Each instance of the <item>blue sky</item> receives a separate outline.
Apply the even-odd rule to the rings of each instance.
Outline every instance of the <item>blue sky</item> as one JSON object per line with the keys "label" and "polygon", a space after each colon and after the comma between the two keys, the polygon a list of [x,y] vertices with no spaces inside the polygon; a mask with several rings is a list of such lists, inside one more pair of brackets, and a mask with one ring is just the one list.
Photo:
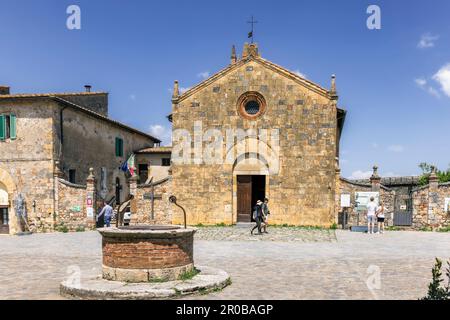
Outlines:
{"label": "blue sky", "polygon": [[[171,127],[166,118],[171,109],[170,99],[173,80],[178,79],[181,87],[187,88],[201,81],[203,76],[216,72],[228,64],[231,45],[235,43],[240,53],[249,29],[248,20],[253,14],[259,22],[256,26],[255,35],[263,57],[294,71],[302,72],[308,79],[329,88],[330,75],[336,73],[341,106],[349,111],[342,141],[341,166],[345,177],[359,177],[367,175],[374,163],[378,164],[382,175],[410,175],[419,173],[418,163],[426,161],[447,169],[450,162],[450,23],[448,18],[450,0],[418,1],[363,1],[359,0],[301,1],[162,1],[66,0],[14,1],[0,0],[0,84],[11,85],[13,93],[81,91],[87,82],[96,90],[110,91],[110,117],[144,130],[166,137]],[[371,3],[381,7],[381,30],[368,30],[366,9]],[[66,8],[73,3],[81,8],[81,30],[68,30]]]}

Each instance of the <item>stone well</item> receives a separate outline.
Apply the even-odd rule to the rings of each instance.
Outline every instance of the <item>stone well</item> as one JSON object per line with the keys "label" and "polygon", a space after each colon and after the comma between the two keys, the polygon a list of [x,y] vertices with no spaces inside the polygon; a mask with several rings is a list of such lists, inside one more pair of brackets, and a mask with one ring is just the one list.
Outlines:
{"label": "stone well", "polygon": [[102,277],[106,280],[134,283],[172,281],[179,279],[181,275],[194,270],[193,251],[193,240],[196,229],[192,228],[184,229],[178,226],[163,226],[153,225],[151,226],[134,226],[114,228],[104,228],[98,230],[102,236],[102,246],[103,256]]}

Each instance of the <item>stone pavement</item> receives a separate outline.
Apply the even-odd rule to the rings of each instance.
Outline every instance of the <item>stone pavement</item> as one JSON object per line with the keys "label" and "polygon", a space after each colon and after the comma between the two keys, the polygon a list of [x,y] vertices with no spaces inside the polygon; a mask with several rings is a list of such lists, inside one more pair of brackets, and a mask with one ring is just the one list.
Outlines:
{"label": "stone pavement", "polygon": [[[189,297],[193,299],[416,299],[425,295],[435,257],[446,259],[450,258],[450,233],[412,232],[388,232],[383,235],[370,235],[338,230],[335,240],[326,239],[315,242],[297,241],[245,241],[241,240],[225,241],[200,240],[202,236],[201,230],[195,245],[195,264],[219,268],[228,272],[232,278],[233,284],[222,291],[208,295]],[[77,276],[80,271],[82,279],[99,275],[101,271],[101,237],[95,232],[66,234],[40,234],[22,237],[0,236],[0,299],[62,299],[59,295],[59,283],[71,276]],[[276,232],[274,227],[270,234],[273,238]],[[371,284],[369,290],[367,283]]]}
{"label": "stone pavement", "polygon": [[253,225],[249,223],[250,227],[202,227],[198,228],[195,238],[197,240],[231,241],[265,241],[288,242],[329,242],[336,241],[335,232],[331,230],[297,227],[269,227],[268,234],[257,235],[257,230],[255,230],[255,235],[251,235],[250,231]]}

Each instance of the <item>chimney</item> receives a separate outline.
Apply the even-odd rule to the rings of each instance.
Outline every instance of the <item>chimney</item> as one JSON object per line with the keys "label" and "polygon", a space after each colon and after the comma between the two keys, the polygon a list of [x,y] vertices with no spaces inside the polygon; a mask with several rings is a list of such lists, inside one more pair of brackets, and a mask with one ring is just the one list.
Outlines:
{"label": "chimney", "polygon": [[0,95],[10,95],[10,87],[8,86],[0,86]]}
{"label": "chimney", "polygon": [[88,93],[92,92],[91,91],[92,86],[90,85],[85,85],[84,88],[85,86],[85,91]]}

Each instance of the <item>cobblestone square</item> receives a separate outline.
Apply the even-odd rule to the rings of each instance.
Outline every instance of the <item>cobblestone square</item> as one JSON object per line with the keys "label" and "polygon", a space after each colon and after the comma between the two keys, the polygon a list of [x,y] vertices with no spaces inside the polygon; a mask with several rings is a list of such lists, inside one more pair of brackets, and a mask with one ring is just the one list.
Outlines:
{"label": "cobblestone square", "polygon": [[[196,236],[194,252],[196,265],[205,265],[222,269],[230,274],[233,284],[222,291],[206,295],[193,296],[188,299],[417,299],[425,295],[435,257],[450,259],[450,233],[414,232],[388,232],[383,235],[372,235],[342,231],[297,229],[293,228],[271,228],[268,235],[250,237],[248,228],[238,228],[218,227],[214,228],[201,228]],[[61,299],[59,292],[59,283],[71,276],[77,276],[79,270],[82,279],[98,275],[101,271],[101,236],[96,232],[38,234],[20,237],[0,236],[2,248],[0,255],[0,299]],[[379,286],[369,289],[367,283],[373,280],[379,270],[380,274]]]}

